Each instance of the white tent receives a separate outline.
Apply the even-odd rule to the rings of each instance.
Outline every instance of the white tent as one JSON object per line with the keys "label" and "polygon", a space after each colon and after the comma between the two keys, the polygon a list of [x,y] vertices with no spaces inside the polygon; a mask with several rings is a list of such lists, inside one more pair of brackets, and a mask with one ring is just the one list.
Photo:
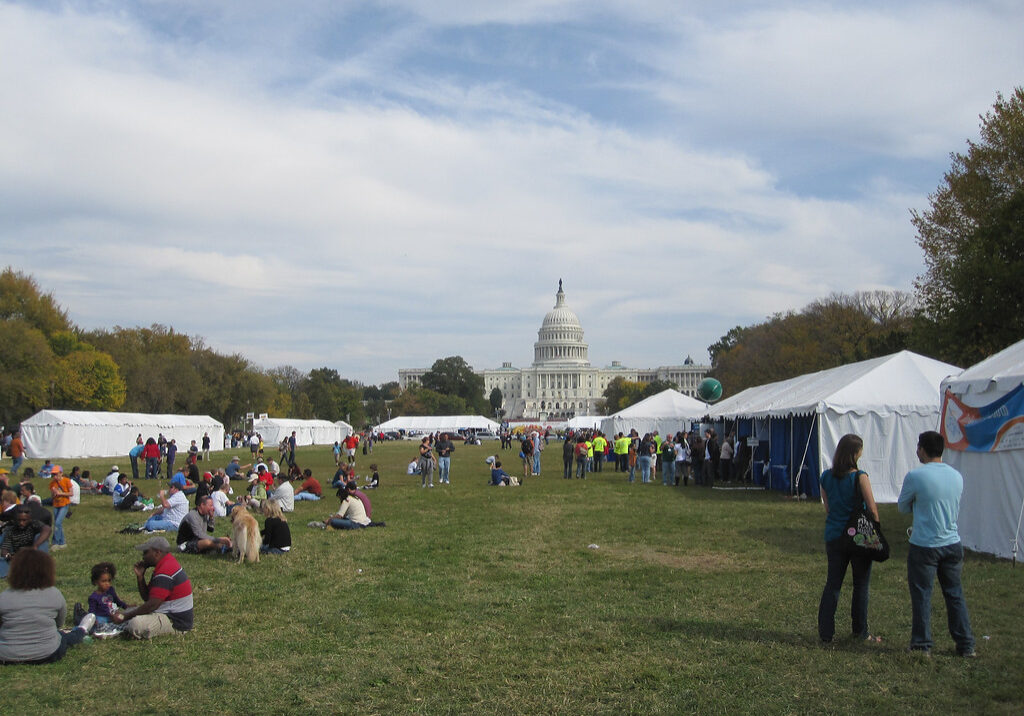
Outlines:
{"label": "white tent", "polygon": [[567,420],[566,427],[571,430],[590,429],[600,428],[601,422],[604,418],[601,416],[576,416]]}
{"label": "white tent", "polygon": [[456,416],[404,416],[396,417],[377,426],[375,432],[383,432],[403,430],[407,432],[413,431],[421,433],[446,432],[456,432],[461,429],[484,430],[495,431],[501,426],[494,421],[479,415],[460,415]]}
{"label": "white tent", "polygon": [[1021,516],[1024,511],[1024,340],[1011,346],[942,383],[941,396],[944,401],[942,430],[948,446],[943,456],[944,461],[960,471],[965,479],[958,525],[963,545],[968,548],[1006,558],[1015,557],[1014,550],[1021,538]]}
{"label": "white tent", "polygon": [[42,459],[125,456],[136,443],[136,436],[141,433],[144,438],[157,437],[160,432],[169,440],[174,438],[180,452],[184,454],[193,439],[201,448],[203,433],[209,433],[212,446],[216,449],[223,445],[224,429],[220,422],[208,416],[76,411],[64,410],[42,410],[20,424],[27,457]]}
{"label": "white tent", "polygon": [[691,422],[698,420],[708,412],[708,405],[672,389],[667,389],[603,419],[600,424],[601,431],[606,435],[614,435],[621,431],[627,434],[634,428],[641,435],[657,431],[662,435],[674,434],[681,429],[689,429]]}
{"label": "white tent", "polygon": [[737,420],[737,437],[755,436],[762,443],[754,454],[755,460],[766,459],[770,467],[772,486],[819,496],[817,475],[830,464],[838,440],[846,433],[860,434],[866,445],[859,466],[869,473],[876,502],[896,502],[906,473],[917,465],[916,449],[918,433],[937,428],[939,409],[936,390],[945,377],[959,372],[960,368],[906,351],[748,389],[714,406],[710,412],[713,418]]}
{"label": "white tent", "polygon": [[335,441],[339,442],[351,433],[351,426],[343,422],[339,424],[325,420],[320,420],[281,418],[261,418],[253,422],[253,429],[262,436],[265,446],[275,447],[284,439],[289,437],[294,430],[296,434],[296,446],[323,445],[332,445]]}
{"label": "white tent", "polygon": [[334,423],[341,431],[341,439],[343,439],[349,435],[353,433],[353,427],[345,421],[339,420]]}

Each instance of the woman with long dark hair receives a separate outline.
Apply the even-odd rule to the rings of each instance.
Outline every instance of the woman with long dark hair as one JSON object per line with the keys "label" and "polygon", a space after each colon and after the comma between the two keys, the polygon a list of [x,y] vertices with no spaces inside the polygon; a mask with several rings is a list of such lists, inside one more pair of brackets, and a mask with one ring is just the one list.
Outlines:
{"label": "woman with long dark hair", "polygon": [[12,557],[8,579],[10,588],[0,594],[0,663],[19,663],[38,664],[59,661],[70,646],[81,643],[95,623],[95,615],[88,613],[76,628],[62,633],[58,628],[65,620],[67,609],[65,598],[56,587],[55,562],[49,554],[35,549],[21,549]]}
{"label": "woman with long dark hair", "polygon": [[848,565],[852,566],[853,584],[851,611],[853,638],[864,640],[874,639],[869,634],[867,621],[871,562],[867,557],[850,557],[842,548],[840,539],[856,503],[860,500],[873,520],[879,520],[868,474],[858,468],[858,461],[863,452],[863,440],[855,434],[847,434],[842,437],[836,447],[831,468],[823,472],[820,479],[822,501],[826,510],[825,543],[828,566],[826,582],[821,597],[818,615],[819,637],[823,643],[832,643],[835,630],[835,614]]}

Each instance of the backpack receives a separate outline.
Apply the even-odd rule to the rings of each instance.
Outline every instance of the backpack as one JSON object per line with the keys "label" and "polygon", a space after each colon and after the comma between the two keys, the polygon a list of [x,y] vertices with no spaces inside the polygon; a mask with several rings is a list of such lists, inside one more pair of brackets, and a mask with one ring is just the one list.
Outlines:
{"label": "backpack", "polygon": [[578,443],[575,450],[577,457],[587,457],[588,453],[587,447],[585,443]]}

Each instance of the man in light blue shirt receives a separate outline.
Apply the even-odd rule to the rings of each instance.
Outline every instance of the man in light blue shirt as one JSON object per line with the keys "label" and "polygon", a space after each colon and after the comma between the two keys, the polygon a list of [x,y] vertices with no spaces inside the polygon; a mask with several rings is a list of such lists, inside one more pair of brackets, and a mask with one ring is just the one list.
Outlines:
{"label": "man in light blue shirt", "polygon": [[908,582],[912,606],[912,630],[910,650],[929,654],[933,645],[930,626],[931,593],[937,575],[946,605],[950,635],[955,640],[958,656],[976,657],[975,645],[961,582],[963,555],[957,524],[960,500],[963,490],[963,478],[959,472],[940,460],[945,446],[942,436],[934,431],[926,431],[919,436],[917,455],[923,465],[906,474],[898,502],[900,512],[913,514],[913,525],[907,563]]}

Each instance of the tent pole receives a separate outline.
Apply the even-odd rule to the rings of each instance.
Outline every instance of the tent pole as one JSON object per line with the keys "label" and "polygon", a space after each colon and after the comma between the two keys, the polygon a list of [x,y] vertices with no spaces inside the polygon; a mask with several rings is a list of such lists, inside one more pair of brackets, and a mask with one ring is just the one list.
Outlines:
{"label": "tent pole", "polygon": [[812,416],[812,424],[810,427],[807,440],[803,454],[801,459],[800,466],[797,472],[797,476],[794,484],[799,487],[800,476],[805,463],[810,441],[817,421],[818,414],[814,413]]}
{"label": "tent pole", "polygon": [[[788,467],[792,470],[793,464],[793,456],[792,451],[794,432],[794,415],[791,413],[789,417],[790,427],[790,437],[789,446],[790,448],[789,463]],[[791,477],[791,496],[795,495],[794,486],[795,488],[795,479]]]}
{"label": "tent pole", "polygon": [[1012,564],[1015,568],[1017,554],[1019,543],[1019,537],[1021,528],[1022,520],[1024,520],[1024,500],[1022,500],[1021,510],[1019,515],[1017,528],[1012,544]]}

